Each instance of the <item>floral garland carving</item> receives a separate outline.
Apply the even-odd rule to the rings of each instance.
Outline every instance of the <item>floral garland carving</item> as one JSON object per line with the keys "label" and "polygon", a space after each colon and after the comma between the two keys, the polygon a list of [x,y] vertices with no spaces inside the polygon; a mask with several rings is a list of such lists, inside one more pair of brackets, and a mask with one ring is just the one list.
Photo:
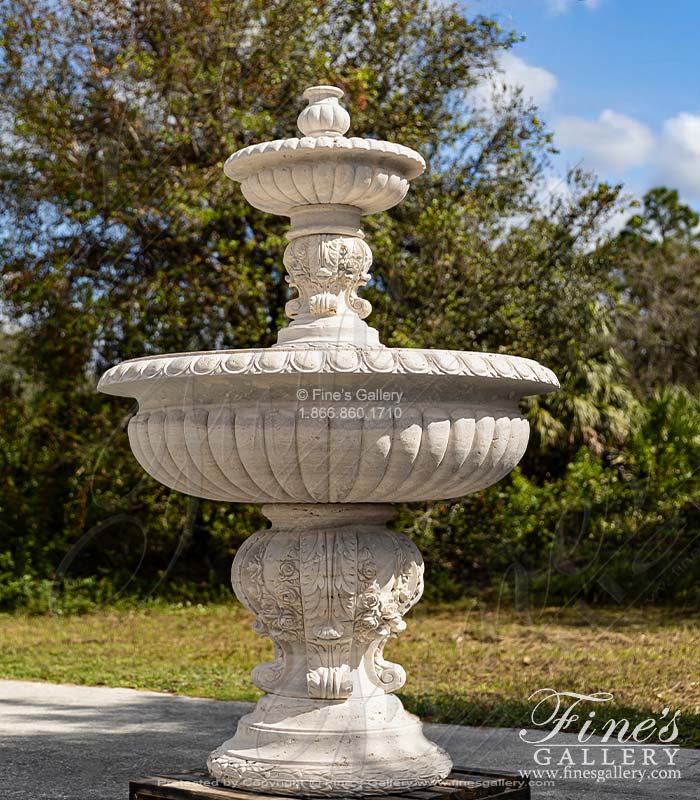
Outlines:
{"label": "floral garland carving", "polygon": [[402,616],[420,599],[423,591],[423,561],[418,549],[408,537],[399,533],[387,532],[393,543],[395,571],[389,584],[382,587],[379,582],[375,557],[366,547],[361,551],[358,563],[358,575],[365,580],[357,599],[355,623],[355,635],[359,640],[371,643],[370,651],[378,685],[387,692],[395,691],[404,685],[406,678],[405,670],[399,665],[383,658],[383,651],[388,639],[407,628]]}
{"label": "floral garland carving", "polygon": [[331,778],[319,767],[317,777],[309,777],[309,767],[296,768],[286,765],[283,769],[275,768],[274,780],[269,777],[271,770],[270,765],[262,765],[241,759],[238,763],[233,762],[229,755],[221,758],[209,757],[208,767],[213,777],[222,784],[234,787],[279,793],[280,784],[284,782],[294,786],[301,794],[311,796],[365,796],[374,789],[381,793],[394,792],[404,792],[440,783],[445,773],[434,773],[434,766],[426,759],[423,765],[412,764],[402,773],[394,774],[388,779],[379,769],[372,778],[370,765],[365,765],[361,777],[356,769],[344,767],[335,763]]}

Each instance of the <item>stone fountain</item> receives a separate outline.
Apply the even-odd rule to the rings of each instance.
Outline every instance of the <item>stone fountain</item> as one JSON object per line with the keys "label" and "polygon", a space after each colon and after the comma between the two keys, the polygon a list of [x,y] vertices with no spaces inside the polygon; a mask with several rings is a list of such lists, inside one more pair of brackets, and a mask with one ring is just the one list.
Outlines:
{"label": "stone fountain", "polygon": [[522,397],[558,388],[554,373],[534,361],[509,355],[386,347],[365,320],[372,307],[356,293],[369,280],[372,255],[361,230],[361,217],[395,207],[426,166],[420,154],[398,143],[344,136],[350,125],[349,113],[338,103],[343,91],[331,86],[314,86],[303,93],[308,105],[297,118],[301,136],[249,146],[231,155],[223,169],[256,208],[291,219],[284,259],[289,284],[298,294],[285,305],[290,322],[273,347],[162,355],[123,362],[106,372],[98,385],[101,392],[138,399],[139,410],[129,423],[132,452],[149,475],[174,490],[218,501],[260,503],[272,526],[249,537],[235,556],[231,578],[236,595],[256,617],[254,627],[274,643],[274,660],[254,668],[251,680],[265,693],[253,711],[240,720],[236,733],[209,756],[208,771],[221,784],[244,789],[310,796],[387,794],[437,785],[451,770],[450,756],[424,736],[419,719],[406,711],[394,693],[407,681],[403,668],[383,657],[387,641],[406,627],[403,617],[423,591],[423,560],[409,537],[386,528],[394,503],[459,497],[495,483],[515,467],[526,449],[530,429],[517,408]]}

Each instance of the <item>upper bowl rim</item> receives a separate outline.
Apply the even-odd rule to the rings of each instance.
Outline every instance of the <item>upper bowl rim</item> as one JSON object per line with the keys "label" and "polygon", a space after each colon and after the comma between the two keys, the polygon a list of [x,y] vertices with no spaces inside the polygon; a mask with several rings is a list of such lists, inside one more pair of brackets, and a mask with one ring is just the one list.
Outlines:
{"label": "upper bowl rim", "polygon": [[407,146],[382,140],[357,137],[334,136],[306,137],[274,140],[250,145],[233,153],[224,164],[224,174],[233,180],[242,181],[256,172],[275,166],[288,165],[296,161],[308,161],[312,165],[322,164],[327,158],[349,158],[359,160],[364,158],[370,162],[377,162],[389,169],[395,169],[409,181],[423,173],[426,167],[425,160],[418,152]]}

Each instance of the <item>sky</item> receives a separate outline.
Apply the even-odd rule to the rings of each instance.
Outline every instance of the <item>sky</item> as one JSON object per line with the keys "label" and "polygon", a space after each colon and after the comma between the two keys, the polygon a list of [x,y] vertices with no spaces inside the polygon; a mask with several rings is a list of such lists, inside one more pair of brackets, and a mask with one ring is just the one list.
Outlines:
{"label": "sky", "polygon": [[611,182],[623,182],[627,190],[639,198],[651,186],[664,185],[678,189],[684,202],[700,209],[700,0],[466,0],[462,4],[468,14],[481,13],[496,18],[504,28],[524,34],[526,39],[503,57],[500,65],[507,83],[519,85],[541,107],[541,116],[555,133],[555,144],[562,152],[555,158],[554,169],[563,175],[569,167],[581,165]]}

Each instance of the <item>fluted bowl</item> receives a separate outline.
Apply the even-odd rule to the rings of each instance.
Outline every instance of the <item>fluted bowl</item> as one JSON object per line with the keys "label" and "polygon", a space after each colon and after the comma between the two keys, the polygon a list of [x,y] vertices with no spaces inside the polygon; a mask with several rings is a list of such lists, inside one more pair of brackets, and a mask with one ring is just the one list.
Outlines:
{"label": "fluted bowl", "polygon": [[138,398],[139,410],[129,423],[129,438],[135,457],[153,478],[178,491],[212,500],[264,503],[347,503],[412,501],[458,497],[485,487],[504,477],[524,455],[529,433],[528,423],[518,411],[519,400],[525,395],[553,391],[559,386],[553,373],[536,362],[517,357],[462,352],[380,348],[363,350],[287,350],[277,348],[170,355],[124,362],[105,373],[98,387],[102,392]]}
{"label": "fluted bowl", "polygon": [[291,216],[293,208],[309,205],[336,205],[356,207],[363,214],[371,214],[391,208],[402,200],[408,191],[410,180],[423,172],[425,165],[423,158],[413,149],[395,143],[369,139],[322,136],[284,139],[249,146],[233,154],[226,162],[224,172],[229,178],[239,181],[246,200],[254,206],[268,213]]}

